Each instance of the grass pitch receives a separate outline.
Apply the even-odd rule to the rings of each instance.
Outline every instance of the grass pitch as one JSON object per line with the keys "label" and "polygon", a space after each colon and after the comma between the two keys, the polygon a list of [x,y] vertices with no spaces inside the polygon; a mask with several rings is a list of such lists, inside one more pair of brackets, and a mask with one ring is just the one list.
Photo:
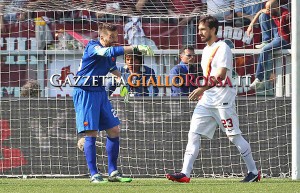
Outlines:
{"label": "grass pitch", "polygon": [[175,183],[163,178],[143,179],[139,178],[135,179],[130,183],[115,183],[95,184],[91,184],[88,179],[12,179],[2,178],[0,181],[0,192],[6,193],[10,192],[17,193],[75,193],[127,193],[300,193],[300,181],[293,181],[290,179],[262,179],[262,181],[258,183],[240,183],[238,178],[230,179],[214,179],[192,178],[190,184]]}

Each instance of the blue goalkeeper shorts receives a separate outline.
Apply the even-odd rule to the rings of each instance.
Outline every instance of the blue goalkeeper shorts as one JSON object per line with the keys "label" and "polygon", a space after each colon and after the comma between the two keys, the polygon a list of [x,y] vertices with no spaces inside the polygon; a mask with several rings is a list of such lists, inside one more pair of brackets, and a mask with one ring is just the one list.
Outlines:
{"label": "blue goalkeeper shorts", "polygon": [[90,130],[97,130],[99,131],[103,130],[110,129],[121,124],[116,114],[116,111],[113,109],[105,91],[97,92],[88,91],[77,88],[75,88],[73,94],[73,98],[74,106],[76,114],[76,125],[78,133],[83,133]]}

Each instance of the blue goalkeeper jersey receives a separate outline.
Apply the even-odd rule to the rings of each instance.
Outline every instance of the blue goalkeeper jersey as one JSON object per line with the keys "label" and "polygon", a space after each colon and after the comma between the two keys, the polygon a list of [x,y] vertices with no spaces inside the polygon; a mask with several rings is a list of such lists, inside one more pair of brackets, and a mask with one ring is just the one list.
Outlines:
{"label": "blue goalkeeper jersey", "polygon": [[87,45],[84,51],[80,65],[78,71],[76,75],[81,77],[76,85],[80,88],[85,90],[94,91],[101,91],[105,92],[105,85],[101,82],[103,82],[103,78],[96,78],[98,82],[97,81],[98,86],[93,86],[93,77],[106,76],[110,72],[117,70],[116,63],[116,57],[124,54],[124,50],[123,46],[107,47],[102,46],[99,40],[91,40]]}

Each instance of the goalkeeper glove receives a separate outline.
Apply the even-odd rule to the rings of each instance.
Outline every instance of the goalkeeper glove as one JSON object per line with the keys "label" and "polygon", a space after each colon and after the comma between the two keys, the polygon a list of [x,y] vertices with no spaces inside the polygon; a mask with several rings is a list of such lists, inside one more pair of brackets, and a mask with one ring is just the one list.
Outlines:
{"label": "goalkeeper glove", "polygon": [[129,96],[129,92],[127,86],[121,85],[120,90],[120,96],[123,97],[124,97],[124,102],[127,103],[128,103]]}
{"label": "goalkeeper glove", "polygon": [[154,54],[153,50],[148,46],[146,45],[134,45],[133,47],[133,51],[136,52],[138,52],[136,51],[143,53],[141,54],[146,55],[153,56]]}

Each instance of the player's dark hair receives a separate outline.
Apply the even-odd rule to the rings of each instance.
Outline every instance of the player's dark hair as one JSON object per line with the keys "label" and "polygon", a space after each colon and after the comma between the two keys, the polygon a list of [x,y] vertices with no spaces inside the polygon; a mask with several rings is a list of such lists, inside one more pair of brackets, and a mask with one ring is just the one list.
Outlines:
{"label": "player's dark hair", "polygon": [[190,45],[187,45],[183,46],[180,50],[180,54],[183,54],[187,48],[188,51],[189,50],[194,51],[194,47]]}
{"label": "player's dark hair", "polygon": [[125,59],[127,55],[128,56],[131,56],[138,60],[140,63],[141,64],[143,64],[143,56],[141,52],[137,51],[136,51],[132,53],[129,53],[125,54]]}
{"label": "player's dark hair", "polygon": [[218,32],[219,22],[215,17],[209,15],[207,16],[203,17],[205,18],[200,19],[199,23],[207,24],[205,23],[207,23],[209,28],[211,29],[213,28],[217,29],[215,30],[215,34],[216,36]]}
{"label": "player's dark hair", "polygon": [[112,31],[117,31],[117,26],[113,24],[109,23],[99,23],[98,26],[98,30],[103,33],[105,33],[107,31],[114,32]]}

